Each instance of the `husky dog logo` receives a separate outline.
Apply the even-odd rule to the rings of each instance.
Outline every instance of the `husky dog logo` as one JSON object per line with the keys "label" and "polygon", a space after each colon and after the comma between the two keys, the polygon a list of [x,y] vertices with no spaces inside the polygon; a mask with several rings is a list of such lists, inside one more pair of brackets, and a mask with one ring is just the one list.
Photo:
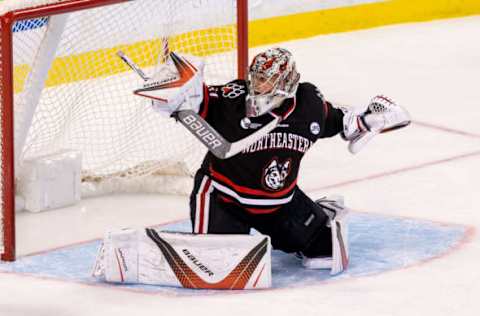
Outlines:
{"label": "husky dog logo", "polygon": [[263,180],[264,184],[268,189],[276,191],[282,189],[284,186],[286,178],[290,172],[291,160],[289,159],[282,163],[280,163],[275,157],[268,165],[264,170],[263,175],[264,176]]}
{"label": "husky dog logo", "polygon": [[234,99],[245,93],[245,91],[244,87],[235,83],[228,83],[227,85],[221,88],[223,97]]}

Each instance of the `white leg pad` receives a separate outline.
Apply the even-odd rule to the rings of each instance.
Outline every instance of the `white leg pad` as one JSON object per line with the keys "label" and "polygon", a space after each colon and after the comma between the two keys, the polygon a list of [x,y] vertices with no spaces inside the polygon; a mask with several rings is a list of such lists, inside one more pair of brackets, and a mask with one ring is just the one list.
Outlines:
{"label": "white leg pad", "polygon": [[332,241],[332,261],[331,270],[330,274],[333,275],[337,274],[347,269],[349,262],[348,237],[347,225],[344,220],[340,219],[332,219],[330,225],[331,223]]}
{"label": "white leg pad", "polygon": [[165,232],[141,228],[143,229],[128,229],[107,233],[104,240],[95,264],[93,274],[99,280],[115,283],[146,284],[194,288],[217,289],[251,289],[271,287],[271,249],[269,236],[260,235],[218,235],[177,233]]}
{"label": "white leg pad", "polygon": [[349,261],[348,236],[347,216],[348,210],[344,205],[343,197],[339,196],[333,196],[316,201],[318,202],[324,209],[330,219],[327,225],[331,228],[332,248],[332,257],[320,257],[314,258],[302,257],[302,265],[308,269],[330,269],[330,274],[335,275],[347,269]]}

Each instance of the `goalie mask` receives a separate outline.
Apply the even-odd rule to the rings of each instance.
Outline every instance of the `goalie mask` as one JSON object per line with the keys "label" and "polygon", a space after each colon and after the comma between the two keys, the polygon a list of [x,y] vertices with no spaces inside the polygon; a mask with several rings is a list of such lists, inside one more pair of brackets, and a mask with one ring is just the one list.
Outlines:
{"label": "goalie mask", "polygon": [[279,48],[272,48],[255,56],[249,68],[249,93],[246,100],[246,113],[247,117],[254,117],[262,115],[271,110],[281,105],[285,99],[294,97],[298,86],[300,76],[296,69],[295,63],[291,53],[285,49]]}

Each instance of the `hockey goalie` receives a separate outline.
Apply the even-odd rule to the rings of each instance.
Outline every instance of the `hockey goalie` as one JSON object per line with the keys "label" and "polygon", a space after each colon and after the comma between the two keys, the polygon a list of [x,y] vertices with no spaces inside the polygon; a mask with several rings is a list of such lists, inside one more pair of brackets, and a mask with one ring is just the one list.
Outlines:
{"label": "hockey goalie", "polygon": [[[361,109],[334,105],[328,101],[316,86],[308,82],[300,82],[300,76],[291,53],[284,48],[271,48],[255,56],[249,68],[248,80],[235,80],[223,85],[207,86],[203,83],[201,65],[173,53],[170,54],[170,65],[174,65],[175,71],[166,71],[149,79],[130,62],[130,66],[147,81],[143,87],[135,91],[137,95],[152,99],[152,106],[159,112],[175,118],[205,144],[209,150],[194,178],[194,187],[190,197],[190,206],[192,234],[184,237],[194,239],[200,236],[216,236],[218,251],[238,251],[233,247],[222,246],[221,240],[241,236],[250,236],[251,229],[261,232],[259,236],[268,236],[273,248],[297,256],[306,269],[329,269],[331,274],[337,274],[347,269],[349,260],[347,218],[348,211],[341,196],[312,200],[296,185],[301,159],[317,140],[338,135],[347,142],[350,153],[356,153],[377,135],[406,126],[411,122],[407,111],[387,97],[381,95],[373,97],[369,105]],[[205,244],[201,246],[209,249],[209,240],[204,238]],[[151,270],[152,275],[160,272]],[[138,260],[144,261],[141,254]]]}

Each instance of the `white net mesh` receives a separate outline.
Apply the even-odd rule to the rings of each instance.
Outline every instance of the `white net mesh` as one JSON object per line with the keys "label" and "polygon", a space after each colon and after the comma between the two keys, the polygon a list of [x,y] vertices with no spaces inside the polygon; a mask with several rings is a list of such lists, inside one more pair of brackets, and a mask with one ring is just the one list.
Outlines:
{"label": "white net mesh", "polygon": [[[223,80],[233,77],[235,63],[231,59],[235,42],[234,29],[231,25],[221,30],[208,31],[209,21],[218,22],[218,18],[234,17],[233,12],[226,14],[216,11],[217,19],[207,17],[199,12],[198,1],[148,1],[144,0],[75,13],[69,17],[38,105],[21,155],[22,159],[54,152],[58,149],[74,149],[82,152],[85,173],[91,176],[123,174],[126,170],[128,176],[145,175],[163,168],[168,173],[190,173],[198,164],[200,156],[193,148],[197,143],[185,130],[170,119],[164,119],[152,111],[148,101],[132,95],[132,91],[141,85],[141,80],[126,68],[115,55],[116,49],[122,49],[135,61],[148,72],[154,72],[154,68],[162,58],[165,43],[162,39],[167,38],[170,49],[207,57],[206,78]],[[32,52],[41,40],[46,26],[34,30],[15,33],[15,64],[23,73],[32,63]],[[22,90],[21,78],[15,76],[15,83],[19,93],[15,94],[15,111],[22,109],[25,99]],[[220,6],[222,10],[228,10],[226,6]],[[207,20],[196,21],[200,17]]]}
{"label": "white net mesh", "polygon": [[[24,160],[67,149],[81,151],[86,195],[98,190],[98,183],[107,184],[103,188],[104,192],[123,191],[185,191],[186,182],[174,183],[170,180],[191,175],[199,165],[206,149],[180,125],[152,111],[149,101],[133,95],[132,91],[141,86],[142,80],[127,68],[115,54],[121,49],[150,75],[163,61],[166,49],[202,57],[206,63],[205,76],[207,83],[221,83],[236,77],[236,0],[197,1],[138,0],[70,13],[66,15],[25,20],[16,23],[13,30],[15,141],[17,170]],[[30,3],[60,2],[43,0]]]}

